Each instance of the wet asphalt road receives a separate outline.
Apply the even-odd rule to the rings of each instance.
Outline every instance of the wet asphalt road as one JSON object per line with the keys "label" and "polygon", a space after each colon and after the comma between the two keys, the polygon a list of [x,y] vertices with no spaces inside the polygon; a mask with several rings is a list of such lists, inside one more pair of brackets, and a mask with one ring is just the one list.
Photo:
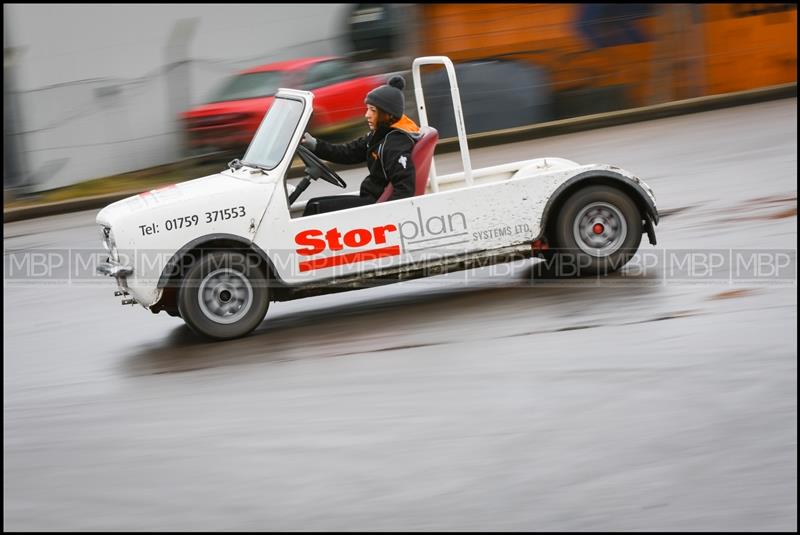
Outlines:
{"label": "wet asphalt road", "polygon": [[[664,265],[632,268],[602,280],[561,281],[531,280],[531,261],[348,293],[272,304],[263,324],[248,338],[222,343],[202,343],[176,318],[119,305],[112,282],[4,287],[4,530],[797,530],[797,152],[797,99],[784,100],[477,150],[472,155],[474,168],[544,155],[615,164],[640,176],[653,188],[664,217],[657,230],[659,246],[642,243],[642,252],[672,255],[694,252],[759,250],[770,258],[789,252],[794,258],[788,277],[741,280],[678,277]],[[4,225],[4,257],[38,249],[98,247],[95,210]],[[440,174],[457,169],[458,153],[436,157]],[[361,172],[348,172],[344,178],[357,184]]]}

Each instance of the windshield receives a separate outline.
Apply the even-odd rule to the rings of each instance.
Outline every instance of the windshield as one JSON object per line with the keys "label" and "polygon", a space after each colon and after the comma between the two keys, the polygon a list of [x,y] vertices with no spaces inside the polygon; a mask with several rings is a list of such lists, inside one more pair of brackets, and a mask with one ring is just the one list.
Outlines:
{"label": "windshield", "polygon": [[300,120],[304,106],[302,101],[284,98],[277,98],[272,105],[258,129],[245,154],[243,164],[252,165],[268,170],[272,170],[281,162],[290,142],[292,136]]}
{"label": "windshield", "polygon": [[239,75],[228,79],[216,93],[212,97],[210,102],[218,102],[266,97],[274,95],[279,89],[282,77],[282,73],[277,71],[266,71]]}

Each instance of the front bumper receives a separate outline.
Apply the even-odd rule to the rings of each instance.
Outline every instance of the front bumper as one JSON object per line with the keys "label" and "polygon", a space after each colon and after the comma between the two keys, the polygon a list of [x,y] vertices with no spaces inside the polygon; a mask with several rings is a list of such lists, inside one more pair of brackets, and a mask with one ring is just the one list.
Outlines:
{"label": "front bumper", "polygon": [[122,305],[136,304],[138,302],[129,296],[129,290],[127,284],[127,277],[131,276],[134,271],[132,267],[123,265],[109,257],[106,262],[100,263],[96,269],[99,274],[115,278],[117,282],[118,290],[114,292],[115,296],[123,296]]}
{"label": "front bumper", "polygon": [[101,263],[97,266],[97,272],[102,275],[113,277],[118,279],[123,278],[123,279],[133,274],[133,268],[128,266],[124,266],[110,259],[108,261]]}

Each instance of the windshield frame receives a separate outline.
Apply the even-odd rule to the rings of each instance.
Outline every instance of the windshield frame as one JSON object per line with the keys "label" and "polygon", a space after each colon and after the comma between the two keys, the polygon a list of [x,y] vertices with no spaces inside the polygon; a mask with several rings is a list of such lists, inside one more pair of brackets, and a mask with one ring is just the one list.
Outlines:
{"label": "windshield frame", "polygon": [[[286,156],[289,152],[292,145],[292,141],[303,121],[306,111],[307,104],[306,100],[298,96],[282,94],[280,89],[275,95],[275,99],[263,119],[243,156],[241,163],[248,167],[260,169],[264,172],[272,171],[279,167],[285,160]],[[262,133],[269,115],[275,106],[283,100],[298,102],[301,104],[300,113],[294,126],[288,135],[286,144],[280,157],[273,166],[265,165],[259,162],[248,161],[247,156],[251,148]]]}

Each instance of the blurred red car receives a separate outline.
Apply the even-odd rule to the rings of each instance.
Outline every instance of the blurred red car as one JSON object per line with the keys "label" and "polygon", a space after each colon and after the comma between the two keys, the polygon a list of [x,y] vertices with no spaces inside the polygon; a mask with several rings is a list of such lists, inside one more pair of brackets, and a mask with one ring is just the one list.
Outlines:
{"label": "blurred red car", "polygon": [[308,130],[313,134],[325,134],[353,126],[361,122],[366,125],[364,117],[365,108],[364,99],[369,91],[387,82],[382,76],[360,76],[355,74],[350,64],[341,58],[331,57],[318,57],[267,64],[246,70],[228,79],[215,93],[209,102],[181,113],[190,152],[210,152],[218,150],[239,149],[248,145],[264,116],[272,104],[275,94],[280,87],[307,90],[314,93],[314,112]]}

